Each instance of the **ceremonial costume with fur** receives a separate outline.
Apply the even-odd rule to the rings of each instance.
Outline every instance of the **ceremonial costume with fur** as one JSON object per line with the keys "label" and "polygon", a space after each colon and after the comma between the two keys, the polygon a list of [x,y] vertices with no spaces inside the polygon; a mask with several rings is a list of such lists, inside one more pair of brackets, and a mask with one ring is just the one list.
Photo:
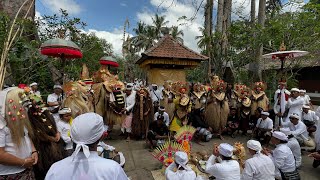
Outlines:
{"label": "ceremonial costume with fur", "polygon": [[174,96],[175,96],[173,92],[172,91],[172,82],[166,81],[164,85],[164,89],[162,91],[162,95],[163,99],[161,100],[160,105],[161,105],[165,108],[167,113],[168,113],[170,119],[172,119],[174,114],[175,106],[175,104],[173,102]]}

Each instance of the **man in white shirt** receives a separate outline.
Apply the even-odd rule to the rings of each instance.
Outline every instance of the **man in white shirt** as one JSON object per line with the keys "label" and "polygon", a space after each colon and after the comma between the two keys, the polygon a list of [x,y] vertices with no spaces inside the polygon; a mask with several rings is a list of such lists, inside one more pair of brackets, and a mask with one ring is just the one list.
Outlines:
{"label": "man in white shirt", "polygon": [[271,132],[273,128],[273,121],[268,117],[270,113],[263,111],[261,113],[261,119],[260,117],[257,121],[256,127],[254,131],[257,139],[263,144],[268,144],[269,141],[271,137]]}
{"label": "man in white shirt", "polygon": [[122,123],[121,128],[122,133],[125,134],[125,132],[127,136],[126,138],[128,142],[130,139],[131,130],[132,118],[133,114],[132,114],[135,103],[136,91],[133,90],[133,85],[132,83],[128,83],[126,86],[125,97],[125,107],[122,111],[123,114],[124,112],[126,116]]}
{"label": "man in white shirt", "polygon": [[56,122],[56,124],[59,120],[59,116],[58,111],[62,102],[62,95],[63,91],[61,85],[54,85],[53,90],[54,88],[54,93],[48,95],[47,99],[47,103],[49,107],[49,111],[51,112]]}
{"label": "man in white shirt", "polygon": [[300,120],[300,116],[297,114],[292,114],[287,117],[291,118],[289,122],[282,122],[282,126],[284,127],[288,127],[290,129],[291,133],[298,141],[301,146],[314,147],[315,147],[315,143],[313,140],[308,134],[307,128],[305,124],[301,121]]}
{"label": "man in white shirt", "polygon": [[236,160],[232,160],[233,151],[234,149],[232,145],[225,143],[223,143],[218,146],[218,148],[215,144],[213,151],[213,155],[210,156],[207,162],[205,171],[211,176],[213,176],[218,180],[240,180],[240,168],[239,164]]}
{"label": "man in white shirt", "polygon": [[293,154],[289,147],[287,145],[288,140],[287,136],[283,133],[279,131],[274,131],[272,135],[271,142],[272,144],[276,145],[276,148],[271,152],[267,150],[263,151],[270,157],[271,157],[274,163],[276,170],[276,178],[278,179],[280,175],[282,179],[298,180],[299,179],[300,180],[300,176],[299,173],[296,168],[295,161]]}
{"label": "man in white shirt", "polygon": [[[174,162],[172,163],[167,167],[165,172],[166,180],[196,180],[196,175],[194,171],[189,167],[187,166],[188,160],[188,156],[185,152],[179,151],[178,150],[175,154]],[[175,171],[174,169],[176,168],[177,170]]]}
{"label": "man in white shirt", "polygon": [[45,180],[56,180],[67,179],[71,180],[84,179],[97,179],[120,180],[126,180],[128,179],[124,171],[118,163],[112,160],[106,159],[98,156],[97,149],[97,145],[102,138],[105,131],[104,127],[103,118],[99,115],[95,113],[86,113],[76,117],[73,121],[71,129],[71,137],[75,144],[76,142],[76,148],[72,156],[66,158],[53,164],[49,170],[46,176]]}
{"label": "man in white shirt", "polygon": [[253,140],[248,140],[247,145],[249,152],[253,157],[249,159],[246,160],[244,168],[242,172],[241,180],[245,180],[274,180],[275,167],[273,162],[271,158],[261,153],[262,148],[260,142]]}
{"label": "man in white shirt", "polygon": [[290,95],[290,93],[286,88],[286,82],[284,81],[279,81],[278,88],[280,89],[277,89],[274,95],[274,107],[273,109],[276,115],[275,119],[274,128],[277,129],[281,122],[280,119],[282,119],[284,114],[286,105]]}
{"label": "man in white shirt", "polygon": [[154,116],[154,121],[155,121],[157,120],[159,115],[163,116],[164,118],[164,120],[163,120],[167,127],[169,127],[170,120],[169,117],[168,113],[165,112],[165,107],[163,106],[159,106],[158,110],[159,111],[155,113]]}
{"label": "man in white shirt", "polygon": [[61,137],[65,143],[65,150],[67,155],[70,156],[73,152],[73,142],[70,134],[72,121],[72,112],[70,108],[66,107],[58,111],[60,118],[60,119],[57,124],[57,129],[60,133]]}
{"label": "man in white shirt", "polygon": [[160,104],[160,101],[163,99],[161,90],[159,90],[157,85],[156,84],[152,84],[152,87],[150,91],[152,101],[154,108],[154,112],[156,112],[157,111]]}
{"label": "man in white shirt", "polygon": [[35,82],[34,82],[30,84],[31,89],[31,93],[33,93],[39,96],[41,96],[41,94],[39,90],[38,89],[38,84]]}
{"label": "man in white shirt", "polygon": [[306,90],[302,89],[300,91],[300,96],[305,99],[305,103],[303,104],[309,105],[313,105],[311,103],[311,99],[309,95],[306,94]]}
{"label": "man in white shirt", "polygon": [[[300,90],[296,88],[292,88],[291,91],[291,96],[288,100],[287,104],[288,114],[289,115],[294,113],[299,115],[301,118],[302,111],[302,107],[304,104],[304,98],[300,97]],[[288,115],[285,121],[285,122],[289,122],[289,117]]]}
{"label": "man in white shirt", "polygon": [[303,105],[302,118],[302,119],[304,123],[307,127],[307,130],[311,136],[311,133],[315,132],[317,129],[316,125],[319,119],[319,118],[314,111],[310,110],[310,106],[308,105]]}
{"label": "man in white shirt", "polygon": [[287,145],[291,150],[294,156],[296,164],[296,166],[298,169],[301,165],[302,158],[301,155],[301,148],[298,141],[297,140],[291,133],[290,129],[288,128],[280,128],[280,132],[283,132],[286,136],[287,134],[288,140],[288,141]]}

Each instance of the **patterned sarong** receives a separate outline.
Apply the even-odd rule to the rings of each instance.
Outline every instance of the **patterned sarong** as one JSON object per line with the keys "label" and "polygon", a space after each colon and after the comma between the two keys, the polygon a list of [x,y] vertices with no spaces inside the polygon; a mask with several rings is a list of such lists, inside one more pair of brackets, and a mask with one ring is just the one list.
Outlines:
{"label": "patterned sarong", "polygon": [[292,172],[281,172],[280,170],[281,174],[282,180],[300,180],[300,175],[298,171],[296,170]]}
{"label": "patterned sarong", "polygon": [[32,169],[27,169],[21,172],[16,174],[4,175],[0,175],[0,180],[35,180],[35,178],[34,173]]}

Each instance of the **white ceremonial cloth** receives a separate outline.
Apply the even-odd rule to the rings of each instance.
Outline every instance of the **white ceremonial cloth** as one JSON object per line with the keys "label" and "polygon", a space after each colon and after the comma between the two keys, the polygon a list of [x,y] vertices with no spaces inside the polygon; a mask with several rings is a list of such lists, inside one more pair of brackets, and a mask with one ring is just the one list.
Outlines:
{"label": "white ceremonial cloth", "polygon": [[239,163],[235,160],[223,160],[219,163],[216,163],[216,156],[212,155],[211,155],[208,160],[207,162],[205,171],[216,178],[216,180],[240,180],[240,168]]}
{"label": "white ceremonial cloth", "polygon": [[125,95],[125,105],[126,111],[131,111],[135,104],[136,91],[134,90],[132,90],[131,94],[129,96]]}
{"label": "white ceremonial cloth", "polygon": [[288,146],[286,145],[288,144],[278,144],[274,150],[273,151],[272,155],[272,159],[275,165],[276,169],[280,169],[283,172],[293,172],[296,168],[295,164],[295,160],[292,152]]}
{"label": "white ceremonial cloth", "polygon": [[65,179],[72,180],[128,180],[128,179],[124,171],[118,163],[112,160],[106,159],[98,156],[98,153],[92,150],[89,157],[87,159],[83,152],[79,152],[74,158],[71,156],[57,162],[52,165],[47,174],[45,178],[47,180],[61,180]]}
{"label": "white ceremonial cloth", "polygon": [[60,120],[57,124],[57,128],[60,133],[61,137],[66,144],[65,150],[66,148],[66,150],[73,149],[73,142],[70,136],[71,126],[70,124],[62,120]]}
{"label": "white ceremonial cloth", "polygon": [[[299,115],[301,121],[302,111],[302,107],[304,104],[304,98],[303,98],[299,96],[298,97],[294,99],[295,98],[289,98],[287,104],[287,108],[289,108],[288,115],[293,114],[294,113]],[[287,116],[286,121],[287,122],[289,122],[290,121],[289,116]]]}
{"label": "white ceremonial cloth", "polygon": [[275,172],[275,167],[273,162],[271,158],[261,153],[256,153],[258,154],[253,155],[253,157],[245,161],[245,168],[243,169],[241,179],[244,180],[274,180]]}
{"label": "white ceremonial cloth", "polygon": [[294,135],[296,138],[300,138],[306,141],[310,139],[306,126],[303,122],[299,120],[297,125],[295,125],[289,121],[287,122],[282,122],[282,126],[285,127],[289,127],[290,130],[292,135]]}
{"label": "white ceremonial cloth", "polygon": [[174,169],[177,168],[175,163],[171,163],[166,169],[165,174],[166,180],[194,180],[196,179],[196,175],[194,171],[190,169],[188,170],[177,170],[175,173]]}
{"label": "white ceremonial cloth", "polygon": [[258,119],[256,126],[257,128],[272,129],[273,129],[273,123],[272,119],[271,119],[268,117],[264,120],[261,118]]}
{"label": "white ceremonial cloth", "polygon": [[301,148],[299,144],[299,143],[296,138],[293,137],[289,139],[287,145],[289,147],[293,154],[295,159],[296,165],[297,168],[301,166],[302,157],[301,156]]}
{"label": "white ceremonial cloth", "polygon": [[315,122],[319,120],[319,118],[314,111],[310,110],[308,110],[308,113],[302,112],[302,120],[306,120],[310,121]]}
{"label": "white ceremonial cloth", "polygon": [[[162,113],[164,114],[162,114],[164,118],[164,123],[167,125],[165,126],[169,126],[170,121],[168,113],[164,112]],[[159,112],[156,112],[154,115],[154,121],[156,121],[159,114]]]}

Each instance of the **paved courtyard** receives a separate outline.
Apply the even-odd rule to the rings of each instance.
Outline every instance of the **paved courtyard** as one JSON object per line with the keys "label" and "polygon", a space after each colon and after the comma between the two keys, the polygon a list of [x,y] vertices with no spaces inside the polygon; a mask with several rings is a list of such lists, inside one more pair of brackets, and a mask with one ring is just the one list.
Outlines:
{"label": "paved courtyard", "polygon": [[[138,141],[132,140],[128,143],[117,135],[121,132],[119,130],[115,130],[110,134],[114,139],[106,141],[107,143],[113,146],[118,150],[123,152],[126,158],[125,171],[129,177],[133,180],[153,180],[152,176],[151,171],[161,169],[162,164],[154,158],[148,150],[146,146],[145,141]],[[303,180],[320,180],[320,173],[319,168],[315,170],[312,166],[313,160],[307,156],[308,152],[303,152],[302,162],[302,166],[299,172]],[[193,142],[192,145],[192,151],[196,151],[194,152],[205,150],[208,152],[212,152],[213,143],[219,143],[223,142],[220,139],[216,138],[208,142],[201,142],[202,146]],[[249,137],[244,136],[236,134],[236,138],[232,138],[228,136],[224,136],[225,140],[223,141],[232,144],[235,142],[241,142],[245,144]]]}

